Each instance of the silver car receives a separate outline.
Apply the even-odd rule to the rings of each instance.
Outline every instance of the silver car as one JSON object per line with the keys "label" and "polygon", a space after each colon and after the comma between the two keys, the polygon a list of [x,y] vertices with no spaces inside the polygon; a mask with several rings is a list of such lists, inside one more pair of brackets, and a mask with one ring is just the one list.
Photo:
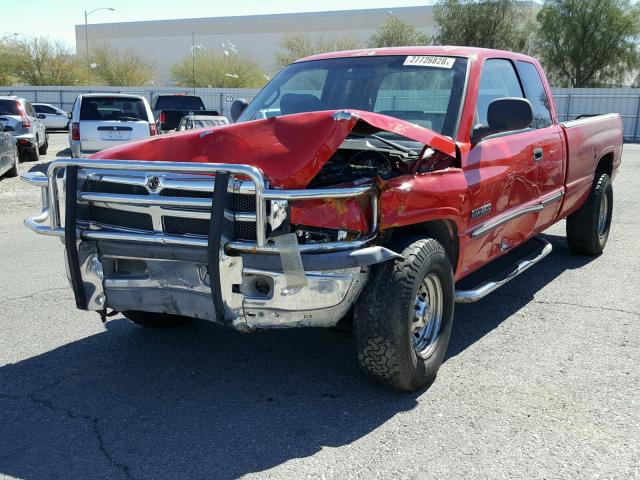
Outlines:
{"label": "silver car", "polygon": [[44,125],[42,122],[43,114],[37,114],[30,102],[23,98],[15,96],[0,96],[0,124],[2,124],[4,131],[9,133],[16,139],[21,161],[27,160],[38,161],[41,155],[46,154],[48,147],[48,136]]}
{"label": "silver car", "polygon": [[4,130],[2,124],[0,124],[0,177],[4,175],[8,177],[14,177],[18,175],[18,161],[19,163],[18,151],[15,138]]}
{"label": "silver car", "polygon": [[68,130],[68,126],[70,122],[69,113],[53,105],[44,103],[32,103],[33,106],[37,114],[43,114],[45,118],[41,119],[47,130]]}

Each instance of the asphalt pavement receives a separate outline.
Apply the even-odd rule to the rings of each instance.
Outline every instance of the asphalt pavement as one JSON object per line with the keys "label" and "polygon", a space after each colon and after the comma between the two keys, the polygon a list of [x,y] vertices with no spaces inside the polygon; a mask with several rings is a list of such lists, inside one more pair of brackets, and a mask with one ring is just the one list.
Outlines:
{"label": "asphalt pavement", "polygon": [[[0,477],[28,479],[104,479],[353,478],[509,478],[621,478],[640,478],[640,219],[640,145],[625,145],[622,168],[614,183],[615,204],[611,236],[604,254],[597,258],[572,255],[566,246],[563,222],[544,233],[555,249],[544,261],[477,304],[457,305],[449,352],[435,383],[427,390],[411,394],[391,392],[369,382],[358,372],[351,335],[326,330],[298,329],[243,334],[200,321],[174,330],[149,330],[116,316],[103,326],[97,314],[76,310],[65,273],[62,243],[57,239],[37,236],[22,226],[22,219],[39,211],[39,191],[14,179],[0,179]],[[52,134],[49,153],[39,164],[21,163],[21,171],[41,168],[56,156],[68,156],[66,135]]]}

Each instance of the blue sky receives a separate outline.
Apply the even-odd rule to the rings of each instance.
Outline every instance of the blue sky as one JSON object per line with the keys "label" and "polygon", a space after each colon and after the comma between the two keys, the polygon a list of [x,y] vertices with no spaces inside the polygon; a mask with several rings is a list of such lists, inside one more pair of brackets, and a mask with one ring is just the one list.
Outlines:
{"label": "blue sky", "polygon": [[102,23],[164,19],[242,15],[368,8],[390,8],[408,6],[428,5],[431,1],[391,0],[304,0],[244,0],[238,1],[228,0],[58,0],[2,0],[0,20],[0,36],[15,32],[33,36],[42,35],[61,40],[75,50],[75,40],[74,25],[84,23],[84,11],[102,7],[113,7],[115,11],[99,11],[90,15],[88,23]]}

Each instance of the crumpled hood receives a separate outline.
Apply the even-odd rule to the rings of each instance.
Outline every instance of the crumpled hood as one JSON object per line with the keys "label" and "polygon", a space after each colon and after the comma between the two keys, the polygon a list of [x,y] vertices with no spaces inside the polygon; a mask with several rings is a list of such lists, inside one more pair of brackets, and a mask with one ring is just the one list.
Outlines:
{"label": "crumpled hood", "polygon": [[191,131],[159,136],[104,150],[90,157],[96,159],[134,160],[247,164],[261,169],[272,187],[286,189],[305,188],[351,132],[366,133],[388,131],[422,143],[451,156],[455,156],[455,144],[452,139],[411,123],[381,114],[356,110],[333,110],[289,115],[217,127],[212,129]]}

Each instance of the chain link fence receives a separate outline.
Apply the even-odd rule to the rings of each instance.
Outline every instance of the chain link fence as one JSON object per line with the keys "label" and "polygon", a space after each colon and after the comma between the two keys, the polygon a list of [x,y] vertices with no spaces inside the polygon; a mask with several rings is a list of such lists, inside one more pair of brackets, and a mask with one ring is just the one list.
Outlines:
{"label": "chain link fence", "polygon": [[[207,109],[218,110],[221,114],[230,118],[230,108],[233,101],[238,98],[253,99],[260,89],[236,89],[167,87],[163,88],[145,87],[95,87],[17,86],[15,87],[0,87],[0,95],[15,95],[23,97],[32,102],[48,103],[70,111],[78,94],[83,93],[128,93],[142,95],[152,102],[157,95],[182,93],[198,95],[202,98]],[[574,119],[581,115],[611,113],[619,113],[623,119],[625,141],[640,142],[640,89],[625,88],[587,88],[583,89],[567,88],[553,88],[554,97],[560,121]],[[384,99],[390,105],[402,104],[403,97],[400,95]]]}

